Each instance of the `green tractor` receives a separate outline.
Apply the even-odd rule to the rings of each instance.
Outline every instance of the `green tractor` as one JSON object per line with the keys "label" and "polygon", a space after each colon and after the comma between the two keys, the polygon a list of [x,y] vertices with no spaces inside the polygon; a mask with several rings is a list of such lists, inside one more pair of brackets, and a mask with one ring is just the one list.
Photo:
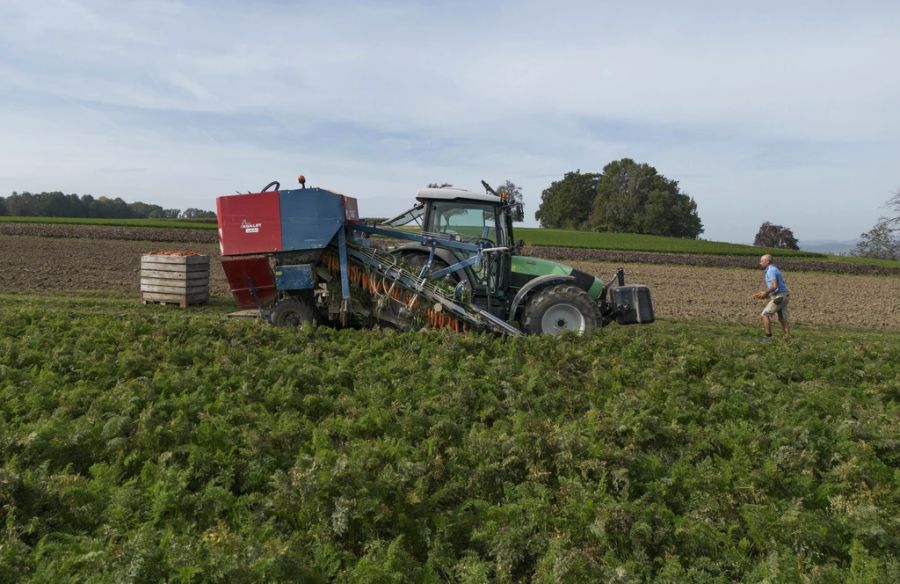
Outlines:
{"label": "green tractor", "polygon": [[445,275],[445,281],[455,286],[459,296],[464,296],[474,305],[529,334],[586,333],[615,321],[621,324],[647,324],[653,322],[654,316],[649,289],[640,285],[625,286],[623,270],[619,269],[608,282],[559,262],[519,255],[525,243],[514,239],[513,223],[524,219],[522,203],[494,190],[483,181],[486,193],[482,194],[458,188],[425,188],[418,192],[416,206],[383,224],[390,228],[452,241],[477,243],[485,249],[480,263],[461,267],[465,254],[451,247],[427,246],[420,242],[406,243],[390,250],[405,263],[434,277]]}

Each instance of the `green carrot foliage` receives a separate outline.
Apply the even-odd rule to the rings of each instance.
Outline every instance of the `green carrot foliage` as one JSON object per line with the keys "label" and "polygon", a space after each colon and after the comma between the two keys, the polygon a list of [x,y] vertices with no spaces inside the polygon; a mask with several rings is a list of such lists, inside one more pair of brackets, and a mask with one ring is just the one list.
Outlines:
{"label": "green carrot foliage", "polygon": [[45,301],[6,296],[0,304],[0,582],[250,582],[277,581],[329,582],[573,582],[898,581],[900,538],[899,334],[799,328],[791,341],[758,345],[752,327],[662,321],[647,327],[609,327],[587,337],[506,339],[446,333],[274,328],[254,320],[228,320],[212,309],[182,312],[106,299]]}

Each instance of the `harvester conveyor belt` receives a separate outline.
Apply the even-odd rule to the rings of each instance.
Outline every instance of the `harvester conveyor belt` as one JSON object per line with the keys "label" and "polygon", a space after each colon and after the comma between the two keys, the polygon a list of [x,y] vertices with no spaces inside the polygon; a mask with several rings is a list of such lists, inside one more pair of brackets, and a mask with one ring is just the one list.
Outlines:
{"label": "harvester conveyor belt", "polygon": [[520,330],[486,311],[470,304],[457,301],[452,295],[434,282],[419,276],[402,267],[396,257],[376,249],[359,246],[347,241],[347,248],[349,256],[405,289],[411,294],[420,296],[429,301],[438,304],[445,310],[461,321],[476,329],[513,336],[522,335]]}

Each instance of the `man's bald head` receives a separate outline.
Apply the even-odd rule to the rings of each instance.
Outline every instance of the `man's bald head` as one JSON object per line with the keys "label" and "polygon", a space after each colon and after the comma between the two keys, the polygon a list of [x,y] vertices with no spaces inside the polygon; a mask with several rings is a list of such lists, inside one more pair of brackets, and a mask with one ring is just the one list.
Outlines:
{"label": "man's bald head", "polygon": [[759,265],[764,268],[768,267],[772,262],[773,259],[771,254],[766,254],[762,256],[761,256],[759,261]]}

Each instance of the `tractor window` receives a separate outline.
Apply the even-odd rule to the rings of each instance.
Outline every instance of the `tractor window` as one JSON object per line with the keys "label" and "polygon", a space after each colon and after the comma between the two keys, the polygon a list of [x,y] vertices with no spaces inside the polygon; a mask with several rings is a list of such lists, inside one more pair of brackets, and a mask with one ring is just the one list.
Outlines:
{"label": "tractor window", "polygon": [[428,231],[458,236],[462,239],[470,240],[487,239],[497,244],[497,232],[494,205],[479,205],[475,203],[451,201],[441,202],[433,204]]}

